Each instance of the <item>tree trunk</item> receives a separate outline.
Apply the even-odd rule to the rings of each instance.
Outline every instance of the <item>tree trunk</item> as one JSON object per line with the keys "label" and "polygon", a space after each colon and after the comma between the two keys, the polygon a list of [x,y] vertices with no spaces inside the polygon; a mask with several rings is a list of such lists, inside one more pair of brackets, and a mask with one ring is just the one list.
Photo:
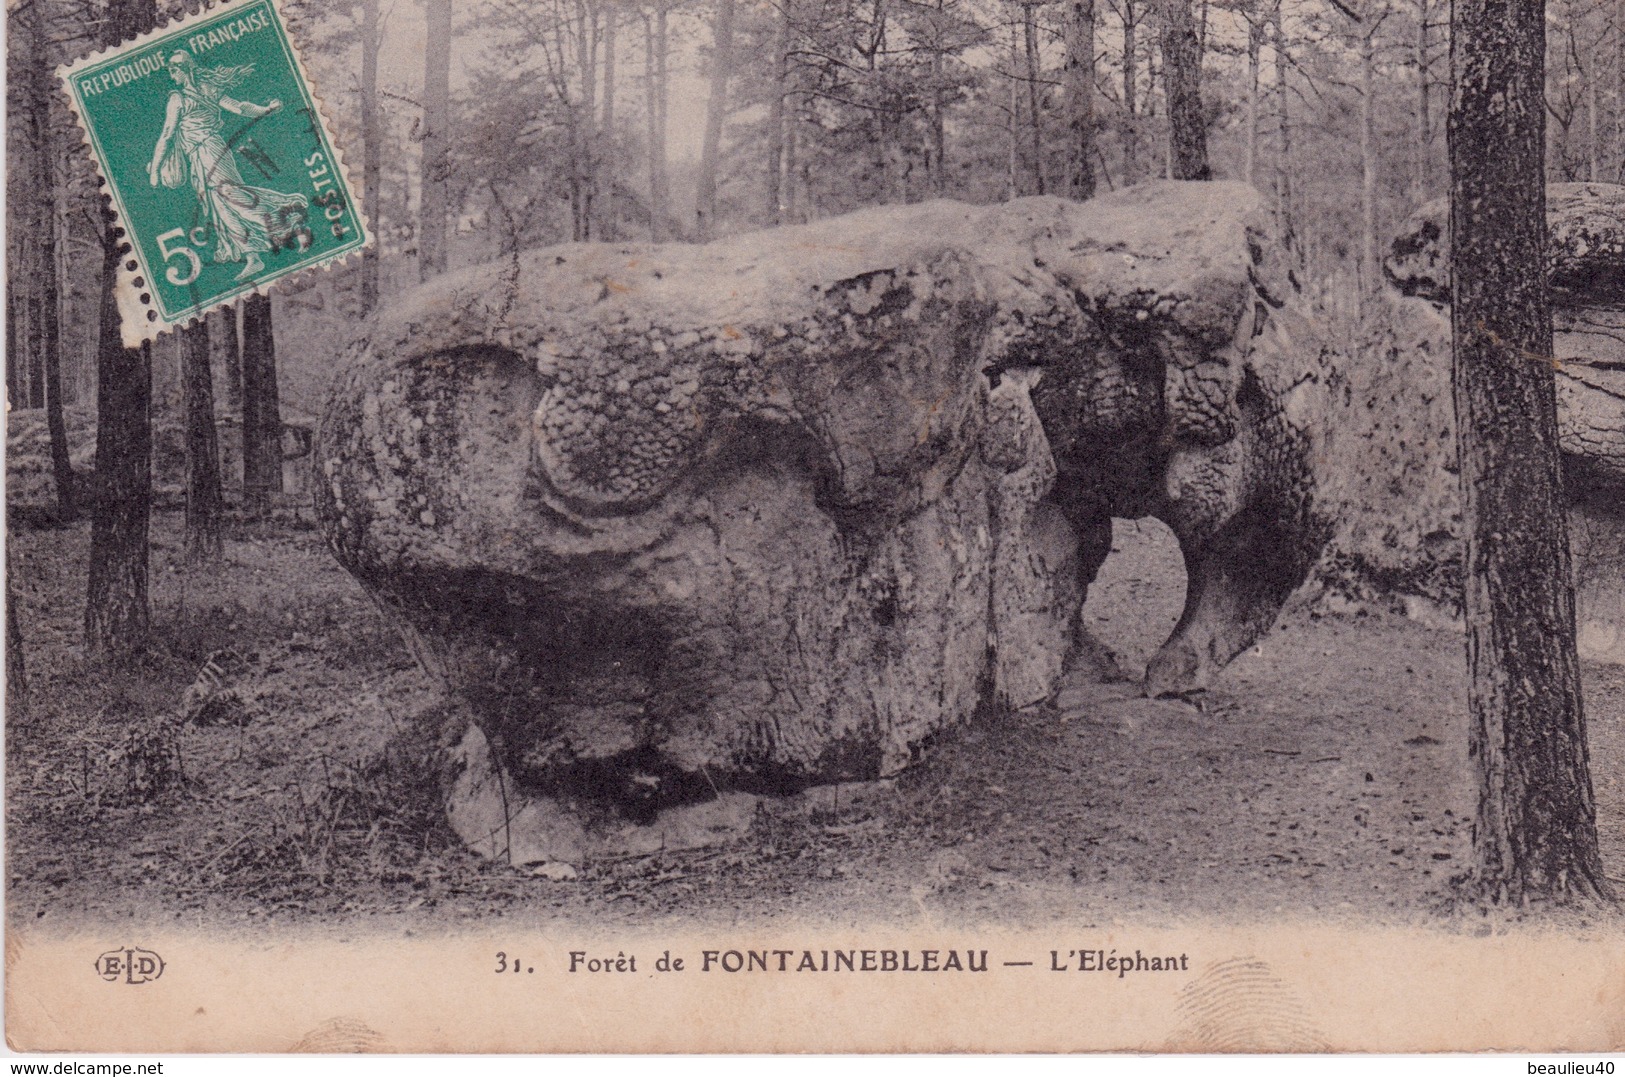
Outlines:
{"label": "tree trunk", "polygon": [[8,406],[17,406],[22,400],[20,372],[21,362],[18,327],[19,304],[17,300],[17,274],[8,272],[6,281],[5,360],[6,392]]}
{"label": "tree trunk", "polygon": [[[788,89],[789,50],[791,38],[788,5],[782,5],[777,12],[773,62],[773,75],[770,93],[767,138],[766,182],[764,189],[764,222],[771,227],[783,222],[783,171],[785,152],[785,106]],[[933,71],[939,57],[933,52]]]}
{"label": "tree trunk", "polygon": [[1616,132],[1614,159],[1616,163],[1616,172],[1611,182],[1625,183],[1625,0],[1616,0],[1614,11],[1616,53],[1614,67],[1614,89]]}
{"label": "tree trunk", "polygon": [[58,503],[57,518],[66,521],[76,520],[78,516],[76,480],[71,463],[64,410],[65,403],[61,370],[61,347],[59,317],[59,291],[54,247],[60,233],[60,219],[53,213],[47,224],[54,249],[44,251],[40,260],[43,322],[41,340],[44,351],[44,376],[49,444]]}
{"label": "tree trunk", "polygon": [[[378,58],[380,45],[379,0],[362,0],[361,49],[361,130],[363,155],[362,188],[363,213],[376,237],[380,222],[381,144],[378,117]],[[377,239],[362,252],[361,269],[361,306],[363,316],[369,315],[377,306],[379,295],[379,245]]]}
{"label": "tree trunk", "polygon": [[[122,347],[114,289],[119,263],[128,247],[108,210],[104,217],[102,290],[97,351],[98,383],[96,465],[85,622],[85,647],[87,658],[123,660],[143,648],[150,626],[148,534],[151,499],[151,346]],[[151,29],[157,19],[153,0],[112,0],[102,25],[101,44],[111,47]]]}
{"label": "tree trunk", "polygon": [[1205,112],[1200,89],[1202,54],[1190,7],[1190,0],[1162,0],[1161,36],[1165,90],[1170,127],[1170,178],[1184,180],[1210,180],[1212,175],[1208,159]]}
{"label": "tree trunk", "polygon": [[181,350],[185,430],[185,462],[186,484],[184,542],[186,558],[189,562],[216,561],[222,554],[221,528],[223,505],[210,359],[210,335],[207,321],[199,321],[178,331]]}
{"label": "tree trunk", "polygon": [[1418,16],[1416,41],[1417,91],[1417,138],[1415,172],[1415,191],[1413,200],[1419,203],[1427,200],[1431,160],[1432,126],[1428,19],[1430,14],[1430,0],[1418,0]]}
{"label": "tree trunk", "polygon": [[1122,137],[1124,161],[1123,170],[1123,184],[1130,187],[1138,178],[1137,81],[1137,16],[1134,0],[1123,0],[1123,110]]}
{"label": "tree trunk", "polygon": [[425,0],[427,38],[423,111],[422,165],[420,183],[418,254],[420,280],[425,281],[444,271],[446,264],[446,225],[448,213],[447,182],[450,174],[449,151],[450,121],[449,80],[452,27],[452,0]]}
{"label": "tree trunk", "polygon": [[669,83],[668,74],[669,45],[668,12],[663,4],[657,9],[654,28],[656,132],[651,154],[652,213],[657,223],[656,241],[666,238],[666,225],[669,215],[669,200],[668,138]]}
{"label": "tree trunk", "polygon": [[229,414],[241,417],[243,404],[242,370],[238,326],[238,312],[236,307],[230,306],[207,314],[213,364],[219,368],[226,391],[226,409]]}
{"label": "tree trunk", "polygon": [[1019,177],[1018,131],[1020,124],[1020,114],[1016,72],[1019,61],[1019,47],[1016,29],[1012,24],[1010,39],[1010,72],[1008,96],[1007,157],[1007,199],[1014,199],[1022,194]]}
{"label": "tree trunk", "polygon": [[1453,388],[1467,539],[1465,608],[1471,725],[1469,749],[1478,780],[1472,887],[1480,899],[1521,905],[1534,898],[1587,899],[1608,894],[1598,849],[1575,641],[1575,621],[1556,415],[1551,310],[1547,275],[1544,158],[1544,5],[1538,1],[1454,0],[1451,21],[1452,97],[1448,120],[1451,184]]}
{"label": "tree trunk", "polygon": [[649,237],[651,242],[661,242],[659,223],[661,212],[658,177],[659,168],[658,123],[656,52],[654,21],[652,17],[644,15],[645,107],[646,147],[647,152],[649,221]]}
{"label": "tree trunk", "polygon": [[[603,98],[601,131],[598,141],[600,157],[613,154],[615,142],[616,62],[616,42],[619,17],[613,6],[606,6],[603,42]],[[614,163],[606,170],[600,160],[595,174],[603,178],[602,217],[599,238],[611,242],[618,239],[618,215]]]}
{"label": "tree trunk", "polygon": [[[32,409],[44,408],[46,403],[44,365],[43,324],[43,305],[37,284],[27,292],[26,304],[28,309],[27,358],[27,406]],[[22,261],[23,270],[30,280],[38,281],[39,272],[36,266],[43,256],[40,243],[25,243],[25,255]],[[42,228],[45,222],[39,221]]]}
{"label": "tree trunk", "polygon": [[714,43],[710,74],[710,86],[697,185],[696,204],[696,239],[701,242],[708,241],[715,234],[717,194],[717,173],[722,127],[726,116],[729,69],[732,63],[732,42],[735,14],[735,0],[719,0],[714,29]]}
{"label": "tree trunk", "polygon": [[591,228],[588,216],[591,210],[591,200],[587,186],[589,178],[584,161],[585,147],[587,140],[581,108],[577,105],[568,105],[565,110],[574,112],[567,124],[566,139],[569,169],[569,193],[572,227],[571,238],[572,242],[584,242],[590,237]]}
{"label": "tree trunk", "polygon": [[1260,64],[1264,31],[1258,13],[1249,7],[1247,11],[1248,31],[1248,76],[1246,106],[1246,128],[1244,148],[1243,181],[1250,185],[1255,182],[1256,175],[1259,126]]}
{"label": "tree trunk", "polygon": [[19,616],[20,612],[15,596],[11,555],[11,545],[8,541],[6,555],[5,592],[5,611],[6,631],[5,654],[7,693],[7,703],[15,707],[19,701],[18,697],[27,691],[24,645]]}
{"label": "tree trunk", "polygon": [[931,142],[931,155],[933,166],[930,173],[932,194],[939,198],[947,196],[946,145],[946,111],[945,60],[947,40],[947,23],[946,0],[936,0],[935,10],[937,14],[933,27],[933,37],[931,53],[931,107],[929,119]]}
{"label": "tree trunk", "polygon": [[[792,69],[788,88],[790,96],[786,99],[785,118],[783,183],[783,222],[788,223],[804,223],[807,219],[805,206],[806,186],[801,177],[799,159],[802,73],[798,67]],[[939,153],[943,144],[939,140]]]}
{"label": "tree trunk", "polygon": [[85,638],[87,657],[123,659],[142,648],[149,628],[148,573],[148,538],[151,492],[151,344],[125,349],[120,342],[119,317],[112,292],[121,254],[109,219],[98,349],[98,409],[90,560],[85,617]]}
{"label": "tree trunk", "polygon": [[64,522],[78,518],[77,499],[65,424],[61,361],[60,292],[56,258],[62,231],[58,210],[57,155],[52,127],[51,106],[55,91],[42,4],[31,4],[35,44],[29,64],[30,95],[29,126],[33,152],[32,184],[36,210],[35,233],[39,246],[35,278],[38,295],[38,341],[51,456],[58,501],[58,515]]}
{"label": "tree trunk", "polygon": [[8,329],[8,342],[7,367],[9,396],[8,403],[17,408],[29,408],[28,363],[29,341],[28,317],[29,303],[27,286],[23,283],[29,276],[26,270],[26,246],[19,240],[16,248],[8,251],[8,257],[15,266],[7,271]]}
{"label": "tree trunk", "polygon": [[576,0],[576,45],[577,73],[580,80],[581,96],[574,120],[574,167],[579,203],[574,239],[579,242],[596,238],[599,172],[597,118],[597,69],[598,23],[597,12],[590,0]]}
{"label": "tree trunk", "polygon": [[281,490],[281,434],[271,302],[267,295],[255,295],[245,300],[243,305],[242,358],[244,397],[242,425],[245,511],[251,516],[261,516],[269,511],[271,494]]}
{"label": "tree trunk", "polygon": [[1290,256],[1298,252],[1293,216],[1291,128],[1289,109],[1288,57],[1281,0],[1276,0],[1272,15],[1279,147],[1276,175],[1276,218],[1279,243]]}
{"label": "tree trunk", "polygon": [[1594,56],[1590,75],[1586,80],[1588,133],[1587,181],[1595,183],[1601,178],[1598,110],[1599,106],[1598,83],[1600,79],[1600,72]]}
{"label": "tree trunk", "polygon": [[1361,100],[1359,141],[1362,167],[1360,259],[1361,301],[1363,305],[1365,295],[1380,285],[1381,277],[1377,261],[1377,175],[1377,149],[1375,143],[1375,25],[1363,32],[1360,46]]}
{"label": "tree trunk", "polygon": [[1067,0],[1065,81],[1067,94],[1068,146],[1069,155],[1068,196],[1076,200],[1086,200],[1094,196],[1096,188],[1094,169],[1094,97],[1095,65],[1094,0]]}
{"label": "tree trunk", "polygon": [[32,218],[27,233],[37,265],[29,275],[33,281],[34,319],[30,334],[39,376],[38,389],[46,410],[50,452],[58,500],[58,517],[65,521],[77,518],[76,493],[66,434],[61,368],[60,291],[56,257],[61,241],[56,173],[57,155],[50,109],[56,93],[43,4],[35,3],[23,8],[29,19],[32,45],[26,70],[28,111],[26,126],[30,154],[26,162],[30,178],[29,206]]}
{"label": "tree trunk", "polygon": [[1039,86],[1042,72],[1038,49],[1037,32],[1036,3],[1026,0],[1022,5],[1024,52],[1027,91],[1029,180],[1027,193],[1041,195],[1046,193],[1042,123]]}
{"label": "tree trunk", "polygon": [[[1156,114],[1154,96],[1159,86],[1159,65],[1162,61],[1159,49],[1154,49],[1148,44],[1146,51],[1147,82],[1145,99],[1147,103],[1146,115],[1154,117]],[[1162,161],[1160,177],[1165,179],[1172,178],[1172,140],[1171,133],[1162,139]]]}

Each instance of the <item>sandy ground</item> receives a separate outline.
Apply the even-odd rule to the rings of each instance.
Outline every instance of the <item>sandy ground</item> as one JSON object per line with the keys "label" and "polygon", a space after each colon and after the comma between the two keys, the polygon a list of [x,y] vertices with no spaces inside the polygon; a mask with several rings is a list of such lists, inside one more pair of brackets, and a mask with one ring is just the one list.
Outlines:
{"label": "sandy ground", "polygon": [[[749,833],[731,845],[580,865],[577,877],[556,880],[476,859],[449,837],[419,782],[412,735],[439,715],[437,695],[359,589],[336,567],[305,518],[234,529],[225,565],[207,572],[179,571],[178,514],[155,519],[155,649],[137,670],[121,677],[86,669],[78,653],[87,528],[18,533],[12,549],[27,649],[29,692],[7,706],[7,911],[13,923],[66,930],[93,917],[228,929],[268,923],[427,931],[499,916],[516,923],[749,922],[779,915],[835,923],[1017,923],[1061,915],[1086,923],[1169,923],[1195,916],[1224,922],[1296,917],[1463,926],[1449,882],[1466,867],[1471,814],[1460,636],[1389,615],[1316,615],[1300,607],[1193,702],[1143,699],[1132,685],[1067,684],[1053,705],[980,721],[939,740],[922,765],[888,783],[823,789],[763,805]],[[1137,669],[1172,625],[1183,594],[1178,555],[1160,524],[1119,524],[1116,550],[1092,591],[1087,612],[1096,633]],[[1625,878],[1625,667],[1588,665],[1583,668],[1603,852],[1609,876]],[[211,653],[225,692],[201,724],[174,718]]]}

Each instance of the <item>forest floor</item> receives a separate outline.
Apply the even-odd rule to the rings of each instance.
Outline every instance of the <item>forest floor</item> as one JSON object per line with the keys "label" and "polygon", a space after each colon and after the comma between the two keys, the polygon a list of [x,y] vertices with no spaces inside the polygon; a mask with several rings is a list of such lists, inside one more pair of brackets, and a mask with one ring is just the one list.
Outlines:
{"label": "forest floor", "polygon": [[[439,714],[436,692],[375,609],[325,550],[306,513],[232,527],[223,564],[203,571],[182,565],[178,512],[158,513],[153,522],[154,646],[138,667],[120,675],[85,667],[79,648],[88,540],[86,525],[14,533],[10,553],[26,647],[28,689],[6,707],[7,913],[13,925],[58,930],[114,919],[228,930],[267,922],[348,931],[456,927],[499,916],[510,924],[738,923],[779,917],[853,924],[1020,924],[1063,915],[1083,924],[1257,921],[1282,916],[1466,928],[1472,915],[1453,911],[1451,880],[1466,868],[1472,808],[1460,634],[1386,614],[1294,612],[1193,701],[1143,699],[1134,686],[1068,683],[1053,705],[976,721],[937,742],[923,764],[889,782],[826,788],[763,804],[744,838],[711,848],[581,864],[573,878],[557,879],[478,859],[458,846],[415,780],[414,736]],[[1118,546],[1091,592],[1087,613],[1096,633],[1138,667],[1171,627],[1183,595],[1179,558],[1161,525],[1118,523]],[[1625,667],[1584,665],[1592,761],[1607,874],[1625,878]],[[178,719],[190,687],[198,721]],[[213,654],[218,682],[199,673]]]}

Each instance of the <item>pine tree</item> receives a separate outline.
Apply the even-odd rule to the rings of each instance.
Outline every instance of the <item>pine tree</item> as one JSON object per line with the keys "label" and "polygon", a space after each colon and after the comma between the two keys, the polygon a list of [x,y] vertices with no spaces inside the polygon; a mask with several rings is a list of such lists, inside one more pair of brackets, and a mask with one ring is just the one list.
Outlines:
{"label": "pine tree", "polygon": [[207,321],[201,320],[180,330],[183,406],[185,429],[185,553],[188,561],[201,562],[217,560],[223,551],[221,531],[223,504],[211,368],[210,330]]}
{"label": "pine tree", "polygon": [[1599,857],[1575,637],[1575,620],[1557,427],[1551,308],[1546,262],[1544,4],[1537,0],[1454,0],[1451,27],[1452,97],[1448,120],[1451,183],[1453,386],[1467,540],[1465,605],[1471,725],[1469,750],[1478,779],[1473,886],[1481,899],[1522,904],[1533,898],[1586,899],[1609,893]]}
{"label": "pine tree", "polygon": [[[128,256],[129,244],[108,208],[103,243],[102,298],[97,356],[98,391],[95,489],[85,621],[85,644],[88,657],[123,659],[143,648],[150,626],[148,533],[151,502],[151,344],[126,349],[121,341],[114,289],[120,261]],[[157,15],[153,0],[112,0],[103,26],[102,45],[115,46],[153,27]]]}
{"label": "pine tree", "polygon": [[272,493],[281,492],[281,427],[271,298],[263,294],[248,297],[243,304],[242,358],[243,380],[243,407],[242,426],[245,511],[252,516],[264,515],[269,511]]}

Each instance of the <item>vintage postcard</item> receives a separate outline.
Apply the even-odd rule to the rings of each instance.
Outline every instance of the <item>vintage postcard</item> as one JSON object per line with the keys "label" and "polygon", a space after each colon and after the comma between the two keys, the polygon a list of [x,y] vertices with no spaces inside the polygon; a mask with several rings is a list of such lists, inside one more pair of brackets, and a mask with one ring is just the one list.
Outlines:
{"label": "vintage postcard", "polygon": [[[1625,427],[1625,123],[1618,10],[1567,7],[1530,27],[1471,21],[1449,42],[1446,10],[1431,1],[1047,4],[664,0],[174,3],[37,1],[8,8],[5,1028],[19,1052],[1621,1052],[1625,1042]],[[1502,94],[1549,106],[1486,112],[1452,88],[1447,46]]]}
{"label": "vintage postcard", "polygon": [[[84,59],[59,70],[128,246],[116,293],[124,342],[131,346],[300,271],[331,265],[367,243],[366,226],[324,117],[273,0],[237,0]],[[162,117],[156,140],[150,128]]]}

